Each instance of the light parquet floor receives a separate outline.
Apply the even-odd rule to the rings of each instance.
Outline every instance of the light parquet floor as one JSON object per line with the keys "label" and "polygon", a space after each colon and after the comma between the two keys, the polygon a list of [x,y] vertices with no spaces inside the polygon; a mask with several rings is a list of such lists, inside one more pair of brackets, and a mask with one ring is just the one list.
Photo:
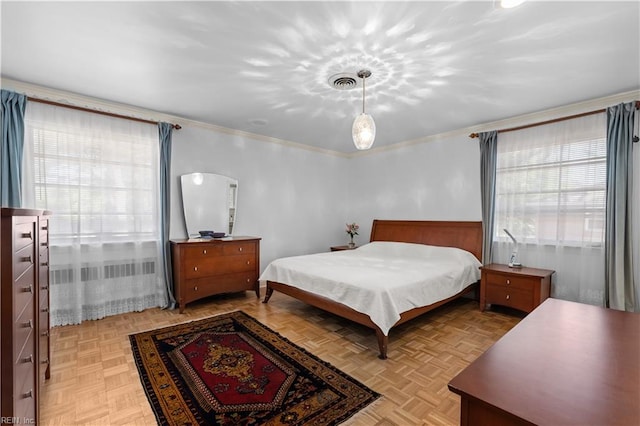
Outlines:
{"label": "light parquet floor", "polygon": [[82,425],[156,425],[155,418],[142,387],[132,355],[128,335],[139,332],[194,320],[234,310],[242,310],[285,337],[380,393],[384,396],[348,420],[345,424],[363,426],[455,425],[459,423],[460,398],[448,390],[446,383],[520,321],[523,316],[503,311],[480,312],[476,301],[464,299],[450,303],[392,330],[390,334],[387,360],[379,360],[376,338],[372,330],[342,319],[275,292],[268,305],[262,304],[253,293],[213,297],[188,305],[183,315],[176,310],[149,309],[143,312],[118,315],[73,326],[54,327],[51,335],[52,353],[51,379],[41,386],[40,424],[65,426]]}

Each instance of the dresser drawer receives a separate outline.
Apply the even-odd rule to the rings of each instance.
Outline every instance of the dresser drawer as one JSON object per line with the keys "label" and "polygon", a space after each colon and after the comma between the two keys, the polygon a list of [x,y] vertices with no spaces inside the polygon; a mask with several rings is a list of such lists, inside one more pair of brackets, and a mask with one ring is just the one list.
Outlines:
{"label": "dresser drawer", "polygon": [[[25,273],[13,284],[13,305],[14,319],[21,315],[28,305],[33,305],[35,299],[34,294],[37,289],[35,288],[34,273]],[[34,308],[30,308],[32,313]]]}
{"label": "dresser drawer", "polygon": [[41,332],[41,336],[45,334],[42,333],[48,333],[49,329],[49,305],[41,302],[39,309],[38,318],[38,325]]}
{"label": "dresser drawer", "polygon": [[37,370],[38,381],[42,382],[46,378],[46,371],[49,366],[49,338],[42,335],[39,339],[39,365]]}
{"label": "dresser drawer", "polygon": [[47,289],[42,288],[45,287],[41,285],[41,289],[38,296],[39,298],[39,316],[43,316],[48,318],[49,314],[48,312],[49,310],[49,295],[48,286]]}
{"label": "dresser drawer", "polygon": [[529,312],[533,311],[533,295],[532,291],[515,288],[511,288],[501,285],[496,285],[488,284],[486,288],[486,303],[491,304],[496,304],[510,307],[524,311]]}
{"label": "dresser drawer", "polygon": [[539,279],[532,279],[528,277],[524,277],[509,275],[504,275],[496,273],[490,272],[486,272],[486,276],[487,284],[492,285],[497,285],[520,289],[527,290],[531,289],[533,285],[539,284]]}
{"label": "dresser drawer", "polygon": [[44,246],[41,246],[39,250],[39,257],[40,265],[43,266],[47,266],[48,268],[49,256],[49,248]]}
{"label": "dresser drawer", "polygon": [[39,223],[39,233],[40,245],[48,247],[48,231],[49,221],[47,220],[40,220]]}
{"label": "dresser drawer", "polygon": [[49,248],[41,248],[39,258],[39,287],[40,291],[49,291]]}
{"label": "dresser drawer", "polygon": [[[17,363],[18,357],[25,356],[23,353],[28,350],[35,358],[35,353],[33,353],[34,342],[33,333],[37,326],[34,316],[33,303],[31,302],[27,304],[27,305],[21,315],[17,317],[13,325],[13,348],[14,354],[13,358]],[[29,352],[25,355],[28,356]]]}
{"label": "dresser drawer", "polygon": [[39,275],[39,285],[40,303],[42,307],[43,300],[46,300],[48,305],[49,281],[49,271],[48,267],[41,267]]}
{"label": "dresser drawer", "polygon": [[[14,412],[13,416],[16,417],[26,424],[31,421],[31,424],[36,424],[35,420],[36,410],[36,382],[35,380],[36,368],[33,362],[26,361],[15,365],[14,373],[16,374],[14,384]],[[32,358],[35,360],[35,353]]]}
{"label": "dresser drawer", "polygon": [[208,259],[222,255],[224,249],[220,246],[215,244],[199,244],[183,248],[183,256],[187,259]]}
{"label": "dresser drawer", "polygon": [[191,279],[218,275],[228,273],[251,271],[255,270],[256,266],[256,262],[255,255],[251,254],[246,255],[224,256],[215,257],[205,260],[201,258],[189,258],[185,260],[185,275],[187,279]]}
{"label": "dresser drawer", "polygon": [[22,248],[15,253],[14,258],[14,272],[13,276],[14,280],[16,280],[31,268],[32,268],[37,260],[35,256],[34,247],[33,245],[27,245]]}
{"label": "dresser drawer", "polygon": [[256,243],[252,242],[231,242],[233,243],[228,243],[223,246],[223,254],[225,255],[252,254],[256,253]]}
{"label": "dresser drawer", "polygon": [[18,251],[27,246],[34,243],[36,235],[35,222],[35,218],[25,217],[23,219],[28,221],[24,221],[15,224],[13,229],[14,235],[14,250]]}
{"label": "dresser drawer", "polygon": [[25,339],[24,345],[20,350],[16,352],[14,374],[14,383],[17,387],[16,389],[22,388],[24,382],[33,376],[35,369],[36,356],[35,349],[34,336],[31,332],[26,340]]}
{"label": "dresser drawer", "polygon": [[185,298],[187,302],[195,300],[215,294],[228,293],[250,290],[254,290],[258,276],[254,271],[220,275],[197,279],[189,281],[184,290],[185,294]]}

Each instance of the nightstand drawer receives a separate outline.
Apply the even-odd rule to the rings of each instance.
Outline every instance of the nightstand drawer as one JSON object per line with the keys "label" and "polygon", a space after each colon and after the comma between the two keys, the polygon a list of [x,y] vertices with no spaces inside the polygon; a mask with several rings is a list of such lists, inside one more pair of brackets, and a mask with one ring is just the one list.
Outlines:
{"label": "nightstand drawer", "polygon": [[490,285],[504,286],[514,288],[526,290],[530,290],[532,286],[539,282],[539,279],[532,279],[528,277],[522,277],[510,275],[505,275],[497,273],[487,272],[486,274],[487,284]]}
{"label": "nightstand drawer", "polygon": [[533,311],[533,295],[531,291],[514,288],[510,288],[500,285],[488,285],[486,289],[486,303],[490,304],[494,304],[511,307],[517,309],[527,312]]}

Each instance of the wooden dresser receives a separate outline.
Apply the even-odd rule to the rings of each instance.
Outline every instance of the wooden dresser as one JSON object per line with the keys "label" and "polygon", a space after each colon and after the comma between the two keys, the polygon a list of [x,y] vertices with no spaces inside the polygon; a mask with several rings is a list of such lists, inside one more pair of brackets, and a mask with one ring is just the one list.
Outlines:
{"label": "wooden dresser", "polygon": [[39,387],[42,381],[49,378],[49,273],[48,212],[40,210],[1,208],[0,239],[0,326],[2,333],[0,341],[1,389],[0,404],[1,416],[23,424],[37,424]]}
{"label": "wooden dresser", "polygon": [[498,264],[490,264],[481,267],[480,311],[484,311],[487,305],[494,304],[506,306],[529,313],[550,296],[551,276],[556,271],[550,270],[524,267],[520,268],[511,268],[506,265]]}
{"label": "wooden dresser", "polygon": [[173,265],[174,291],[176,300],[182,314],[186,304],[199,299],[216,294],[253,290],[259,299],[259,283],[260,237],[238,236],[219,239],[204,240],[198,239],[184,240],[171,240]]}

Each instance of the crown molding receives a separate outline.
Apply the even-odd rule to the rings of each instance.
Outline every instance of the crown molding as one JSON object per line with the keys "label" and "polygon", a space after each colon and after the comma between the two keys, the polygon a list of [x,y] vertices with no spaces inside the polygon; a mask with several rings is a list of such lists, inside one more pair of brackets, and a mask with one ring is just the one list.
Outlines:
{"label": "crown molding", "polygon": [[562,106],[550,109],[476,125],[464,128],[397,143],[390,145],[373,148],[367,151],[363,151],[351,153],[349,157],[359,157],[392,150],[404,148],[416,145],[460,136],[462,135],[467,136],[472,133],[476,133],[506,128],[510,128],[559,118],[572,115],[606,108],[621,103],[640,100],[640,89],[639,89],[581,102]]}
{"label": "crown molding", "polygon": [[36,98],[55,102],[63,104],[85,108],[103,112],[113,113],[135,118],[153,121],[178,122],[179,125],[184,120],[178,117],[125,104],[108,101],[101,99],[33,84],[2,77],[0,80],[0,86],[5,89],[9,89]]}
{"label": "crown molding", "polygon": [[108,101],[101,99],[33,84],[11,79],[0,77],[0,87],[40,99],[52,101],[63,104],[123,115],[134,118],[155,121],[162,121],[178,124],[184,128],[193,127],[256,140],[314,152],[322,154],[347,158],[348,154],[332,150],[324,149],[295,142],[216,125],[158,112],[125,104]]}
{"label": "crown molding", "polygon": [[109,112],[147,120],[171,122],[179,124],[183,127],[193,127],[264,142],[271,143],[337,157],[348,158],[355,158],[403,148],[469,134],[505,128],[516,127],[609,107],[624,102],[640,100],[640,89],[576,103],[536,112],[472,126],[384,146],[375,147],[365,151],[359,151],[347,153],[315,147],[297,142],[276,138],[189,119],[120,103],[112,102],[75,93],[68,92],[6,78],[0,76],[0,87],[22,93],[30,96],[74,106],[78,106],[105,112]]}
{"label": "crown molding", "polygon": [[487,131],[522,126],[569,116],[606,108],[622,103],[638,100],[640,99],[640,89],[630,91],[567,105],[501,120],[477,125],[468,128],[469,133]]}
{"label": "crown molding", "polygon": [[196,127],[221,133],[249,138],[259,141],[276,144],[299,149],[310,151],[326,155],[341,157],[345,158],[349,157],[349,154],[333,150],[326,149],[291,141],[244,131],[235,129],[228,128],[208,123],[186,119],[181,119],[180,123],[189,127]]}

